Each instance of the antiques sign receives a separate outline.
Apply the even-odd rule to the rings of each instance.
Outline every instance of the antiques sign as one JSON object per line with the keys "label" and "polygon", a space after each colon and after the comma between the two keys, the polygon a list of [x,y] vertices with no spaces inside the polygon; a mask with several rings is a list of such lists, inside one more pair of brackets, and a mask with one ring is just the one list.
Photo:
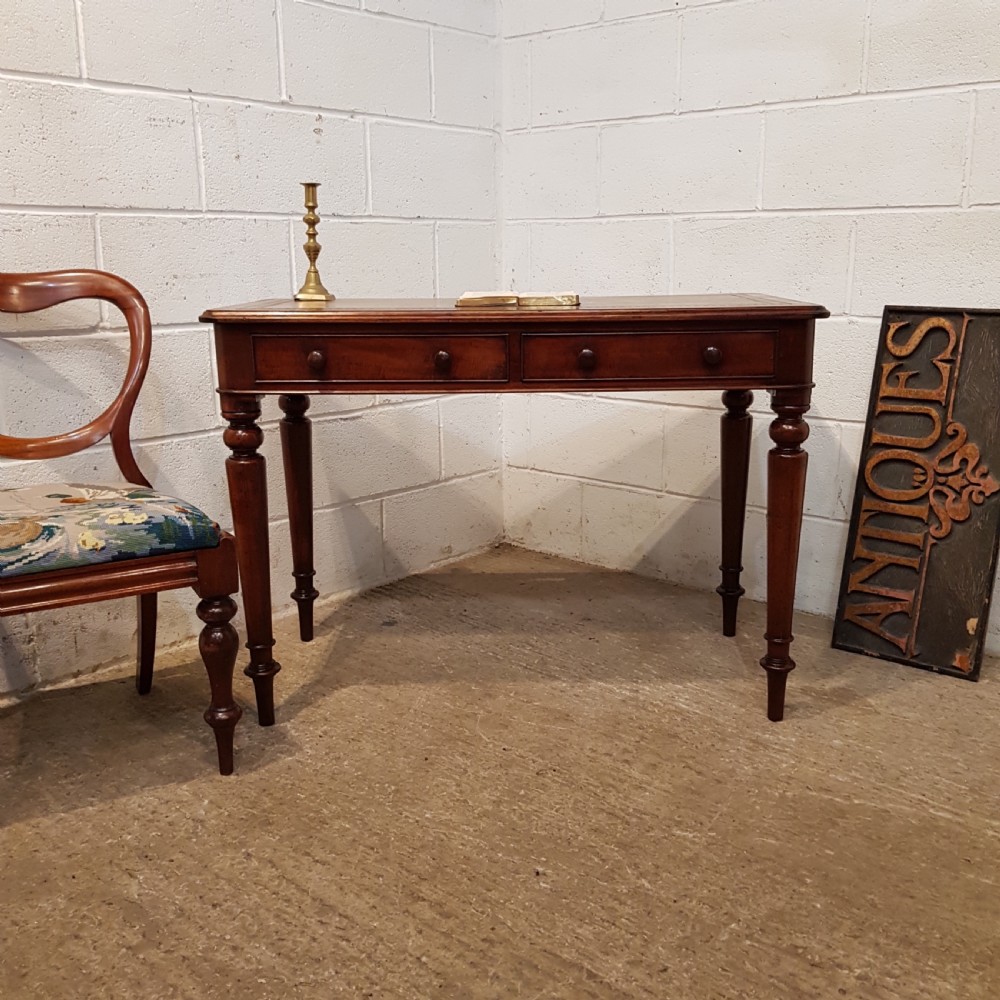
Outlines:
{"label": "antiques sign", "polygon": [[977,680],[982,658],[1000,531],[1000,312],[932,310],[889,306],[884,313],[834,632],[833,646]]}

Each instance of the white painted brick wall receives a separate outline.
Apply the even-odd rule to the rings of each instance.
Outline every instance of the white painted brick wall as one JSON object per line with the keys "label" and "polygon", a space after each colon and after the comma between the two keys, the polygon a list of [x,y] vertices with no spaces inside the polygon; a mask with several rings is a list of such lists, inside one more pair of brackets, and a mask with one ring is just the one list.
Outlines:
{"label": "white painted brick wall", "polygon": [[[422,20],[492,36],[496,34],[498,10],[495,0],[364,0],[363,7],[370,11],[379,11],[398,16]],[[351,6],[359,6],[359,2],[352,2]]]}
{"label": "white painted brick wall", "polygon": [[759,162],[762,131],[759,114],[737,114],[722,118],[675,116],[669,119],[609,126],[601,130],[600,186],[600,211],[610,215],[747,210],[755,208],[758,191],[756,167]]}
{"label": "white painted brick wall", "polygon": [[438,121],[490,129],[495,125],[496,111],[495,91],[496,81],[495,41],[486,37],[472,37],[468,34],[444,29],[435,29],[432,33],[434,79],[449,80],[449,87],[436,90],[434,104],[435,116]]}
{"label": "white painted brick wall", "polygon": [[593,23],[599,20],[602,14],[602,0],[547,0],[543,2],[536,0],[503,0],[502,4],[504,33],[507,37]]}
{"label": "white painted brick wall", "polygon": [[966,94],[949,94],[930,97],[894,98],[825,104],[767,113],[765,122],[766,152],[762,198],[764,208],[799,208],[907,206],[960,204],[962,194],[966,139],[969,129],[970,97]]}
{"label": "white painted brick wall", "polygon": [[3,11],[4,25],[0,37],[0,66],[18,65],[25,72],[53,73],[72,76],[77,74],[79,65],[77,39],[77,26],[74,0],[20,0],[15,4],[8,4]]}
{"label": "white painted brick wall", "polygon": [[280,0],[288,99],[296,104],[421,119],[431,117],[430,29],[427,25],[377,17],[327,5]]}
{"label": "white painted brick wall", "polygon": [[972,204],[1000,204],[1000,117],[1000,90],[980,92],[974,96],[975,106],[974,127],[969,198]]}
{"label": "white painted brick wall", "polygon": [[372,209],[381,214],[413,218],[492,219],[495,208],[494,168],[496,140],[487,132],[462,132],[390,123],[376,123],[370,126],[372,165]]}
{"label": "white painted brick wall", "polygon": [[[320,261],[323,266],[323,274],[336,275],[337,294],[356,297],[426,295],[433,294],[435,278],[434,255],[434,224],[429,222],[370,221],[321,222],[320,238],[324,248]],[[297,252],[294,259],[298,288],[304,279],[308,264],[304,254]],[[300,241],[297,233],[295,238],[296,250]]]}
{"label": "white painted brick wall", "polygon": [[498,230],[495,223],[457,223],[443,222],[437,225],[437,262],[438,294],[444,297],[456,297],[469,290],[491,288],[497,281],[497,264],[499,257]]}
{"label": "white painted brick wall", "polygon": [[880,315],[884,304],[890,302],[919,302],[932,306],[960,306],[996,308],[1000,297],[997,278],[1000,259],[1000,212],[993,208],[955,211],[876,213],[858,218],[854,281],[852,287],[851,312],[857,315]]}
{"label": "white painted brick wall", "polygon": [[669,112],[676,107],[676,58],[678,18],[670,15],[637,22],[623,22],[568,31],[539,34],[532,39],[531,64],[531,109],[533,123],[538,125],[599,120]]}
{"label": "white painted brick wall", "polygon": [[[38,261],[39,270],[60,267],[65,260],[76,261],[79,267],[96,267],[95,218],[88,215],[31,215],[16,212],[0,213],[0,243],[5,261],[28,258]],[[24,332],[60,329],[84,329],[96,326],[100,318],[99,305],[93,302],[73,302],[60,305],[42,314],[26,314],[3,318],[4,329]],[[5,407],[0,406],[0,422],[5,419]]]}
{"label": "white painted brick wall", "polygon": [[[949,5],[922,0],[252,0],[244,2],[19,0],[0,33],[0,269],[106,266],[137,282],[150,299],[155,326],[154,364],[137,418],[139,457],[156,483],[228,519],[208,334],[195,320],[205,306],[294,291],[304,272],[299,180],[320,179],[324,278],[341,295],[453,295],[472,287],[575,288],[584,294],[755,290],[821,301],[835,314],[820,326],[798,606],[828,614],[833,611],[881,310],[887,302],[996,307],[1000,245],[1000,67],[995,0]],[[316,397],[317,567],[325,594],[357,590],[490,543],[501,531],[518,544],[711,588],[717,583],[718,401],[708,393],[606,393],[572,397]],[[45,316],[3,321],[13,339],[0,344],[0,388],[5,400],[31,400],[31,385],[66,388],[65,416],[82,415],[113,387],[102,366],[122,350],[121,321],[105,311],[70,305]],[[127,653],[133,629],[130,605],[54,617],[73,635],[78,655],[69,665],[35,617],[0,621],[1,689],[19,690]],[[750,595],[763,595],[766,396],[757,399],[745,560]],[[109,449],[61,463],[0,464],[5,484],[114,476]],[[275,601],[287,610],[289,560],[279,475],[270,488]],[[0,407],[2,431],[56,430],[51,408],[23,405],[15,419]],[[191,634],[190,606],[179,597],[164,601],[164,640]],[[265,401],[266,456],[277,461],[276,403]]]}
{"label": "white painted brick wall", "polygon": [[137,93],[127,95],[85,86],[16,79],[0,79],[0,204],[81,207],[171,209],[200,207],[193,107],[188,98]]}
{"label": "white painted brick wall", "polygon": [[681,107],[685,110],[704,108],[726,108],[770,102],[823,97],[856,92],[862,68],[866,0],[754,0],[748,3],[719,4],[682,13]]}
{"label": "white painted brick wall", "polygon": [[[503,0],[502,275],[516,289],[572,288],[584,294],[757,291],[821,302],[835,315],[818,326],[809,474],[797,597],[800,608],[833,615],[882,310],[887,303],[1000,307],[1000,8],[994,0],[949,4],[925,0]],[[718,400],[715,393],[596,393],[504,400],[505,515],[508,538],[520,544],[709,589],[718,584]],[[763,597],[768,400],[762,392],[754,403],[755,426],[745,556],[745,584],[752,596]],[[990,642],[1000,652],[1000,615],[995,613]]]}
{"label": "white painted brick wall", "polygon": [[[497,524],[502,518],[501,474],[498,470],[489,473],[440,484],[422,491],[411,491],[384,500],[385,574],[391,577],[398,577],[419,571],[434,563],[445,561],[481,547],[493,538],[484,538],[483,524]],[[428,531],[428,526],[438,524],[443,517],[447,524],[447,532]]]}
{"label": "white painted brick wall", "polygon": [[[198,122],[203,152],[206,206],[208,210],[287,213],[288,177],[323,177],[321,208],[326,215],[364,215],[366,203],[365,125],[360,121],[317,112],[294,112],[267,106],[215,101],[197,104]],[[281,155],[262,155],[263,150],[282,150]]]}
{"label": "white painted brick wall", "polygon": [[1000,76],[1000,47],[998,40],[1000,13],[995,0],[964,0],[960,3],[944,3],[931,0],[872,0],[870,56],[868,86],[870,90],[899,90],[973,82],[995,82]]}
{"label": "white painted brick wall", "polygon": [[507,219],[523,219],[561,217],[591,217],[598,213],[599,194],[598,175],[598,130],[594,127],[512,133],[506,137],[504,147],[504,205]]}
{"label": "white painted brick wall", "polygon": [[[152,364],[134,424],[138,460],[156,486],[199,504],[228,525],[223,444],[215,394],[210,330],[196,321],[203,308],[294,292],[304,271],[301,180],[320,180],[322,271],[326,283],[340,295],[450,295],[496,284],[499,252],[496,223],[497,10],[494,0],[353,0],[339,3],[287,0],[86,0],[17,0],[0,29],[0,271],[103,266],[133,281],[149,300],[154,326]],[[500,405],[495,395],[458,400],[350,395],[314,398],[318,585],[326,595],[361,589],[488,545],[502,535]],[[94,304],[68,305],[44,314],[0,318],[0,433],[54,433],[92,416],[115,395],[127,342],[121,317]],[[0,692],[22,690],[131,655],[135,625],[132,601],[0,620]],[[265,453],[269,463],[274,601],[278,612],[290,611],[291,576],[274,399],[264,403]],[[0,487],[59,479],[106,481],[119,478],[107,444],[62,462],[0,463]],[[161,600],[161,643],[195,633],[194,594],[177,592]],[[292,668],[294,649],[280,657]]]}
{"label": "white painted brick wall", "polygon": [[735,218],[722,215],[711,217],[681,217],[674,222],[674,241],[672,289],[678,293],[721,292],[740,289],[814,300],[823,303],[834,313],[843,313],[848,289],[847,275],[853,219],[843,215],[748,213]]}
{"label": "white painted brick wall", "polygon": [[501,98],[500,117],[506,129],[518,129],[528,127],[531,119],[530,98],[530,53],[531,43],[529,39],[514,38],[501,42]]}
{"label": "white painted brick wall", "polygon": [[[112,216],[98,219],[103,267],[132,281],[144,294],[156,323],[173,324],[194,323],[208,301],[241,302],[280,294],[289,286],[290,248],[287,241],[288,224],[282,220],[238,217],[186,216],[175,214],[150,217]],[[109,320],[118,327],[124,321],[116,314]]]}
{"label": "white painted brick wall", "polygon": [[[548,222],[532,223],[530,236],[531,279],[537,288],[586,288],[589,294],[651,294],[662,290],[669,274],[671,220],[657,218],[575,221],[571,223]],[[526,282],[521,277],[519,284],[523,288]]]}
{"label": "white painted brick wall", "polygon": [[[273,0],[160,0],[152,5],[145,0],[88,0],[80,5],[88,77],[173,91],[190,91],[275,101],[281,96],[274,5]],[[149,44],[155,39],[155,54]]]}

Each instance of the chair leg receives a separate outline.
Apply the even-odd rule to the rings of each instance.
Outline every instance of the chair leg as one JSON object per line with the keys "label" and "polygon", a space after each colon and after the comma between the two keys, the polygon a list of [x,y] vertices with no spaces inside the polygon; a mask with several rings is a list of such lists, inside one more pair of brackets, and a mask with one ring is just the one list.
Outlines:
{"label": "chair leg", "polygon": [[208,597],[200,601],[196,612],[204,625],[199,640],[199,648],[209,676],[211,691],[211,703],[204,715],[206,721],[213,729],[217,742],[220,774],[227,775],[233,773],[233,740],[235,727],[242,714],[242,709],[233,699],[233,673],[239,646],[238,635],[230,623],[237,610],[235,602],[229,596]]}
{"label": "chair leg", "polygon": [[137,660],[135,680],[137,690],[140,695],[148,694],[151,690],[154,665],[157,624],[157,593],[141,595],[137,597],[138,624],[137,637]]}

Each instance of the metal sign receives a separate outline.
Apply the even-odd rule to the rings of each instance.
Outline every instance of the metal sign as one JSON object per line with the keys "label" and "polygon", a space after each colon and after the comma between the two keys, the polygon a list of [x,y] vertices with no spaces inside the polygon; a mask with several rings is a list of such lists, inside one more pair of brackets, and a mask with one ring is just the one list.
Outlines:
{"label": "metal sign", "polygon": [[1000,531],[1000,312],[890,307],[884,313],[833,637],[833,646],[976,680],[981,666]]}

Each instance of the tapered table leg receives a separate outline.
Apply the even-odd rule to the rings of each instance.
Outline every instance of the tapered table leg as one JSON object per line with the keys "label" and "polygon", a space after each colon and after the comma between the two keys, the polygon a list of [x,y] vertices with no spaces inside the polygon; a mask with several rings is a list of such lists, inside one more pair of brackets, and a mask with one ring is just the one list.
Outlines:
{"label": "tapered table leg", "polygon": [[767,573],[767,652],[760,662],[768,676],[768,718],[772,721],[782,721],[787,675],[796,665],[790,655],[793,609],[808,455],[801,447],[810,431],[802,415],[809,409],[810,388],[804,388],[774,390],[771,406],[777,415],[770,426],[770,436],[774,444],[768,456]]}
{"label": "tapered table leg", "polygon": [[306,415],[310,402],[308,395],[289,394],[279,396],[279,404],[284,414],[280,424],[281,441],[289,519],[295,588],[290,595],[298,605],[300,639],[305,642],[313,640],[313,604],[319,593],[314,587],[313,538],[311,422]]}
{"label": "tapered table leg", "polygon": [[263,440],[263,433],[257,422],[261,412],[259,396],[222,393],[222,415],[230,422],[223,439],[232,452],[225,462],[233,519],[250,661],[244,672],[254,683],[260,726],[274,725],[273,677],[281,667],[271,656],[274,644],[271,611],[267,494],[265,458],[257,452]]}
{"label": "tapered table leg", "polygon": [[726,390],[721,397],[727,411],[721,418],[722,549],[720,569],[722,573],[722,581],[716,592],[722,597],[723,611],[723,635],[735,636],[738,601],[745,592],[739,581],[742,570],[742,556],[752,423],[748,410],[753,401],[752,392],[744,390]]}

